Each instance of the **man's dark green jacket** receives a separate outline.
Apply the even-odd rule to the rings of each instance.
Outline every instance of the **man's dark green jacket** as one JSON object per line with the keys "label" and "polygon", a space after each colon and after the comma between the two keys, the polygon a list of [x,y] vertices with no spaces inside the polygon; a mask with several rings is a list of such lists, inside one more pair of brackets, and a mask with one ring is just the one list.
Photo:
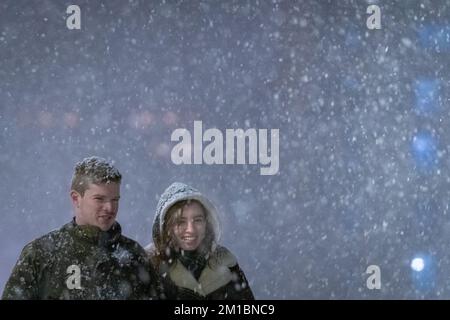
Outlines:
{"label": "man's dark green jacket", "polygon": [[148,263],[144,249],[136,242],[122,235],[120,225],[116,222],[109,231],[104,231],[94,226],[79,226],[73,221],[64,225],[61,229],[49,233],[33,241],[25,246],[15,266],[3,292],[2,299],[154,299],[158,297],[159,281],[152,267]]}

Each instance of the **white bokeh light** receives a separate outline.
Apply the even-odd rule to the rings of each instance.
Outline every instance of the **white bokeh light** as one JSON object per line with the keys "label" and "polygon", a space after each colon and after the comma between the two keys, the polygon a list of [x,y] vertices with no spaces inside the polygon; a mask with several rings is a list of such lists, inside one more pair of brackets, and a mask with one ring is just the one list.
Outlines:
{"label": "white bokeh light", "polygon": [[414,258],[411,262],[411,268],[415,271],[419,272],[423,270],[425,265],[424,260],[421,258]]}

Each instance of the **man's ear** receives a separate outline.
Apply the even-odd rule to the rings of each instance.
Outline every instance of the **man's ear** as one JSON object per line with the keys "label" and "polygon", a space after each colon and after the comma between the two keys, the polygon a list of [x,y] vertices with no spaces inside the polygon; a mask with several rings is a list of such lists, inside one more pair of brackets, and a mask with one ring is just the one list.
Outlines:
{"label": "man's ear", "polygon": [[79,208],[79,201],[81,197],[81,196],[77,191],[73,190],[71,190],[70,195],[72,202],[72,203],[74,207]]}

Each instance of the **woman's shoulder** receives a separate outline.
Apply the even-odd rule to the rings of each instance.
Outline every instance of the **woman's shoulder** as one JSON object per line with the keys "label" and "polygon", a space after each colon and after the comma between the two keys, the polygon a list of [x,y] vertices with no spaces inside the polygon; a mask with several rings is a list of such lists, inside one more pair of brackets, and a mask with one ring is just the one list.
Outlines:
{"label": "woman's shoulder", "polygon": [[151,256],[156,255],[156,248],[154,244],[153,243],[149,243],[148,245],[144,247],[145,251],[147,254],[147,255]]}
{"label": "woman's shoulder", "polygon": [[157,250],[153,243],[149,243],[144,249],[146,253],[148,258],[154,267],[155,265],[156,267],[158,256]]}
{"label": "woman's shoulder", "polygon": [[210,259],[210,261],[217,265],[222,265],[226,266],[230,268],[236,266],[237,264],[237,259],[233,253],[230,250],[223,246],[218,245],[212,253]]}

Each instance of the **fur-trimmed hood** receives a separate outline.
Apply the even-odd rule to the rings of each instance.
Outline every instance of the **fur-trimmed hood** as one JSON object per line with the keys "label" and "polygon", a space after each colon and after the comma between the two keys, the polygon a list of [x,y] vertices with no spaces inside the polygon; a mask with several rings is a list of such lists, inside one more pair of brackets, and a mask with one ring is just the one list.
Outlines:
{"label": "fur-trimmed hood", "polygon": [[[220,225],[217,210],[212,202],[204,196],[201,192],[194,188],[183,183],[177,182],[173,182],[164,192],[161,196],[156,209],[156,213],[154,218],[152,231],[153,233],[153,239],[154,243],[158,243],[160,241],[162,232],[164,227],[163,223],[168,210],[172,205],[179,201],[192,199],[201,202],[207,211],[206,213],[212,225],[214,233],[214,242],[217,244],[220,238]],[[145,249],[149,249],[154,246],[150,245]]]}

